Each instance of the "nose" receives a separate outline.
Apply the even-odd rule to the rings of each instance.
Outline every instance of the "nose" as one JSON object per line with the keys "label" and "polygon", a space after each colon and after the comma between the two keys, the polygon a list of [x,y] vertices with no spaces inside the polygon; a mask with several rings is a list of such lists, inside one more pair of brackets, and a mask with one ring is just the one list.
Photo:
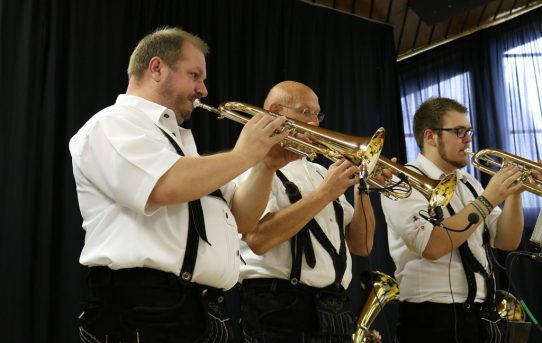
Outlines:
{"label": "nose", "polygon": [[199,96],[202,97],[202,98],[207,96],[208,95],[208,91],[206,87],[204,82],[202,81],[197,87],[196,91]]}
{"label": "nose", "polygon": [[318,119],[312,120],[312,119],[308,121],[307,124],[315,126],[319,127],[317,126],[319,126],[319,122]]}

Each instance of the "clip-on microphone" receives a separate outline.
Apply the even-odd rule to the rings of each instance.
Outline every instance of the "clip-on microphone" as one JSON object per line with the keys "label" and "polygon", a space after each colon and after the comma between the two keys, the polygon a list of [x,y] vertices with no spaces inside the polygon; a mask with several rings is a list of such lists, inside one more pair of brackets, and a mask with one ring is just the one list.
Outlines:
{"label": "clip-on microphone", "polygon": [[444,219],[443,216],[442,208],[439,206],[435,208],[435,216],[428,217],[420,213],[420,216],[431,223],[434,226],[440,226],[446,230],[454,232],[462,232],[467,231],[470,227],[478,222],[480,217],[477,213],[473,212],[468,215],[468,219],[469,223],[465,228],[461,229],[453,229],[445,226],[441,224]]}
{"label": "clip-on microphone", "polygon": [[394,184],[390,186],[379,188],[370,188],[369,184],[365,181],[366,179],[366,172],[364,172],[366,171],[360,172],[360,181],[358,185],[358,191],[363,192],[378,191],[382,191],[391,190],[396,186],[401,183],[405,183],[409,184],[408,181],[407,176],[403,173],[402,172],[398,174],[397,175],[397,176],[400,180]]}

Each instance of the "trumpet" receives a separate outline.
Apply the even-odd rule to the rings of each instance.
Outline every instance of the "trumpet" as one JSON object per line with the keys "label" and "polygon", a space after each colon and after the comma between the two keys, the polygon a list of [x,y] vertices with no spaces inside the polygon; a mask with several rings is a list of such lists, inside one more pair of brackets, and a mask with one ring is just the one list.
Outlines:
{"label": "trumpet", "polygon": [[466,149],[465,153],[471,155],[471,163],[479,170],[488,174],[493,175],[500,170],[508,166],[515,166],[521,171],[521,175],[517,181],[521,183],[524,189],[539,196],[542,196],[542,182],[535,179],[532,175],[532,171],[536,170],[542,173],[542,166],[539,164],[527,159],[496,149],[483,149],[475,153],[471,149]]}
{"label": "trumpet", "polygon": [[[383,146],[385,132],[384,128],[379,128],[372,137],[360,137],[347,135],[292,119],[288,119],[281,128],[289,130],[289,135],[281,141],[281,147],[306,157],[311,161],[318,155],[322,155],[332,161],[336,161],[343,158],[348,160],[358,167],[360,174],[367,172],[370,176],[375,169]],[[226,118],[245,125],[252,116],[259,114],[270,115],[277,118],[279,115],[261,108],[241,102],[229,102],[221,103],[218,108],[204,104],[197,99],[194,102],[194,107],[199,107],[218,115],[219,119]],[[298,138],[298,134],[305,136],[309,141]]]}
{"label": "trumpet", "polygon": [[[386,168],[394,174],[399,175],[400,179],[405,182],[397,185],[391,185],[394,180],[389,180],[382,184],[373,179],[366,180],[368,184],[385,190],[381,192],[390,199],[395,200],[409,197],[412,191],[412,187],[419,191],[429,201],[428,208],[428,212],[432,217],[435,213],[435,209],[440,206],[445,207],[450,201],[455,191],[457,183],[457,178],[455,173],[448,174],[442,180],[435,180],[427,177],[408,168],[394,162],[383,156],[379,156],[376,172],[380,169]],[[386,190],[392,186],[397,189],[391,193]]]}

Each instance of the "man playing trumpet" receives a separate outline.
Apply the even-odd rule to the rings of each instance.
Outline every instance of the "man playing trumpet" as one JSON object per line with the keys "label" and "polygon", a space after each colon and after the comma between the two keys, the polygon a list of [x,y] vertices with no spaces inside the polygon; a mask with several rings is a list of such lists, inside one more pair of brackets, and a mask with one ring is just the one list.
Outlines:
{"label": "man playing trumpet", "polygon": [[[456,343],[483,342],[491,333],[485,329],[498,327],[498,316],[494,310],[495,283],[487,253],[490,246],[505,250],[514,250],[519,245],[523,230],[523,211],[521,201],[521,184],[515,182],[522,173],[515,167],[505,167],[493,176],[485,189],[474,177],[460,170],[467,165],[468,156],[465,151],[472,141],[472,127],[465,107],[452,99],[444,98],[434,98],[426,101],[417,110],[414,117],[414,135],[421,152],[411,167],[431,178],[438,179],[450,173],[456,173],[458,181],[454,195],[449,205],[443,209],[444,218],[429,222],[419,216],[427,207],[427,200],[416,191],[408,198],[394,202],[382,196],[382,205],[388,226],[389,250],[397,268],[395,275],[400,287],[399,322],[396,334],[400,342],[445,342]],[[503,210],[498,207],[504,200]]]}
{"label": "man playing trumpet", "polygon": [[[276,144],[288,135],[288,130],[279,132],[285,118],[257,115],[247,122],[232,150],[208,156],[199,156],[191,131],[179,127],[192,113],[194,100],[207,96],[205,55],[208,49],[206,43],[196,36],[177,28],[163,28],[145,36],[133,51],[128,68],[129,83],[126,94],[119,95],[115,104],[101,111],[90,119],[70,141],[74,174],[86,238],[79,262],[88,267],[89,294],[79,318],[79,331],[82,342],[233,342],[231,321],[224,305],[223,291],[237,284],[239,269],[238,232],[245,233],[254,227],[265,205],[275,170],[297,157]],[[252,171],[246,182],[238,187],[230,181],[251,167]]]}
{"label": "man playing trumpet", "polygon": [[[273,183],[267,207],[256,228],[242,237],[241,254],[245,263],[241,265],[240,279],[242,283],[241,308],[242,325],[246,342],[351,342],[356,323],[350,308],[346,291],[351,279],[351,261],[350,252],[359,255],[368,255],[372,248],[375,221],[369,195],[356,192],[354,208],[349,204],[342,193],[359,183],[358,168],[348,161],[341,158],[327,169],[304,158],[290,163],[278,171]],[[306,85],[292,81],[284,81],[271,88],[264,104],[265,109],[295,120],[318,126],[322,118],[317,95]],[[379,342],[379,333],[373,333],[373,338]],[[392,175],[386,170],[387,178]]]}

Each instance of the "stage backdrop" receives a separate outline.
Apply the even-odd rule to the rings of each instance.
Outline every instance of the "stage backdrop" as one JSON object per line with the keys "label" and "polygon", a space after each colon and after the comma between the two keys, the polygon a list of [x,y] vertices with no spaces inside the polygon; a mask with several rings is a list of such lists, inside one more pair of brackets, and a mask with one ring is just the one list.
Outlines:
{"label": "stage backdrop", "polygon": [[[126,69],[130,53],[142,36],[161,26],[178,26],[197,34],[210,44],[211,51],[207,61],[209,97],[204,102],[215,106],[222,100],[237,100],[261,105],[269,88],[277,82],[289,79],[306,83],[318,93],[322,110],[328,115],[322,126],[352,135],[369,136],[380,126],[387,128],[385,155],[404,157],[404,141],[396,76],[392,28],[300,1],[286,0],[185,0],[92,0],[20,0],[0,2],[0,90],[2,113],[0,156],[0,226],[0,243],[2,314],[0,321],[3,342],[77,342],[76,318],[84,291],[85,270],[77,262],[84,238],[72,174],[68,143],[71,136],[98,110],[113,103],[119,93],[123,93],[127,85]],[[232,148],[242,125],[225,120],[220,121],[212,114],[197,109],[191,122],[201,154]],[[374,250],[373,267],[392,274],[393,268],[388,257],[384,223],[379,216],[378,240]],[[356,260],[356,277],[363,264]],[[355,307],[361,306],[353,290]]]}

